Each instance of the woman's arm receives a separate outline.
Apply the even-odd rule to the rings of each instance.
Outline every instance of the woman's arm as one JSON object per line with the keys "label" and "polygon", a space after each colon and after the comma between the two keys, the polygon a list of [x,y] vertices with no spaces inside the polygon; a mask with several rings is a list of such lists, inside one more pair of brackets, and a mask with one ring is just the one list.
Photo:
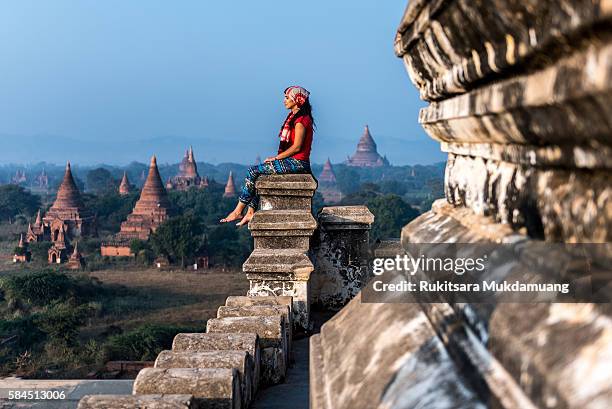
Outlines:
{"label": "woman's arm", "polygon": [[294,143],[287,149],[274,157],[267,158],[264,162],[269,162],[274,160],[278,160],[287,158],[300,151],[306,134],[306,130],[305,126],[301,123],[296,123],[295,126]]}

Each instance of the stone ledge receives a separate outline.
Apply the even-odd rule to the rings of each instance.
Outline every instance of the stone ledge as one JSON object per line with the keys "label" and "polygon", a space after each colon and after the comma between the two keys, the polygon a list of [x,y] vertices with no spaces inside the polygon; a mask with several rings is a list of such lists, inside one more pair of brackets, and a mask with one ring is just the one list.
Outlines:
{"label": "stone ledge", "polygon": [[441,142],[441,151],[456,155],[478,157],[485,159],[528,166],[545,167],[581,168],[590,169],[612,169],[612,148],[602,145],[596,149],[583,146],[558,146],[552,145],[541,147],[531,145],[490,143],[451,143]]}
{"label": "stone ledge", "polygon": [[243,265],[243,272],[248,273],[282,273],[308,277],[314,268],[313,264],[305,253],[299,250],[275,249],[255,249]]}
{"label": "stone ledge", "polygon": [[[419,90],[422,98],[426,100],[436,100],[460,93],[486,82],[490,82],[529,63],[540,64],[554,62],[555,56],[568,48],[568,39],[583,34],[591,27],[609,18],[612,11],[606,2],[576,2],[564,0],[557,3],[535,2],[528,7],[522,7],[512,2],[495,0],[486,0],[478,3],[436,0],[426,1],[410,1],[398,30],[395,41],[395,54],[404,59],[406,67],[412,81]],[[534,58],[545,53],[545,58]],[[497,10],[490,14],[484,10]]]}
{"label": "stone ledge", "polygon": [[612,43],[593,45],[561,60],[555,65],[527,75],[508,79],[431,105],[420,110],[419,121],[430,137],[442,142],[471,143],[523,144],[536,146],[553,145],[583,146],[595,152],[602,146],[610,147],[609,135],[612,131],[612,124],[601,117],[609,115],[612,98]]}
{"label": "stone ledge", "polygon": [[212,407],[220,409],[240,409],[242,405],[241,390],[238,373],[235,369],[186,368],[159,369],[155,368],[147,368],[140,371],[134,383],[133,394],[191,394],[198,405],[205,407]]}
{"label": "stone ledge", "polygon": [[255,333],[259,336],[261,348],[272,347],[277,347],[286,349],[284,328],[285,330],[284,317],[280,316],[259,316],[237,317],[230,317],[209,319],[207,323],[207,333],[237,333],[241,334],[248,333]]}
{"label": "stone ledge", "polygon": [[255,297],[245,296],[229,296],[226,300],[226,306],[231,307],[243,307],[255,305],[273,305],[286,306],[291,309],[292,307],[293,298],[290,296],[259,296]]}
{"label": "stone ledge", "polygon": [[308,230],[313,231],[317,226],[317,222],[308,210],[261,210],[256,212],[248,226],[254,235],[259,230]]}
{"label": "stone ledge", "polygon": [[288,305],[251,305],[249,306],[220,306],[217,312],[217,318],[236,317],[259,316],[270,316],[281,315],[290,323],[290,309]]}
{"label": "stone ledge", "polygon": [[369,229],[374,220],[374,216],[366,206],[334,206],[330,207],[325,207],[319,212],[318,217],[319,223],[327,229],[333,228],[338,229]]}
{"label": "stone ledge", "polygon": [[310,191],[314,192],[317,187],[317,184],[314,178],[309,174],[287,174],[283,175],[264,175],[258,178],[256,185],[257,190],[263,189],[268,192],[273,191],[289,191],[293,190]]}
{"label": "stone ledge", "polygon": [[152,394],[148,395],[88,395],[83,397],[79,403],[77,409],[132,409],[136,408],[159,409],[194,409],[198,408],[192,395],[176,394]]}

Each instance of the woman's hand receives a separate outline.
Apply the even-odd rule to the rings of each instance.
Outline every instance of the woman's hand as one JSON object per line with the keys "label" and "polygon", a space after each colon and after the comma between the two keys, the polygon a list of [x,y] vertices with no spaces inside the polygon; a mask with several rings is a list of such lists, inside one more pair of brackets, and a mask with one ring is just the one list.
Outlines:
{"label": "woman's hand", "polygon": [[276,160],[276,157],[269,157],[265,159],[264,162],[265,163],[274,162],[272,161]]}

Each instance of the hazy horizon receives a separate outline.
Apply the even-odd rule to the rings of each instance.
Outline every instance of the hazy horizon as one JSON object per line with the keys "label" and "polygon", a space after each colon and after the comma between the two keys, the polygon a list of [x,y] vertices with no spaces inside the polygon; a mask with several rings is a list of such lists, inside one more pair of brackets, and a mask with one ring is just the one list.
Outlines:
{"label": "hazy horizon", "polygon": [[179,162],[186,147],[193,144],[197,159],[209,163],[251,163],[258,154],[263,158],[276,152],[278,131],[286,113],[282,104],[282,91],[289,84],[300,84],[310,90],[317,125],[312,160],[321,163],[328,157],[337,164],[353,153],[365,124],[369,125],[380,152],[394,164],[431,164],[445,159],[437,143],[427,137],[417,121],[419,107],[424,106],[398,58],[393,54],[393,41],[406,1],[373,2],[340,0],[336,2],[317,0],[297,7],[276,0],[263,3],[241,2],[224,3],[143,1],[74,2],[66,0],[44,3],[27,0],[2,2],[0,6],[0,35],[9,40],[0,43],[3,64],[0,68],[0,163],[48,162],[123,165],[133,161],[145,162],[155,152],[162,162]]}

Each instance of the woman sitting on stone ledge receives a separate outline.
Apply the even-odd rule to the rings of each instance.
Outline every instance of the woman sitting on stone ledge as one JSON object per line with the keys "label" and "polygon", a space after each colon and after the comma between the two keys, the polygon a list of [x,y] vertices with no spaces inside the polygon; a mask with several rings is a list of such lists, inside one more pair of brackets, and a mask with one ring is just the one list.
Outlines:
{"label": "woman sitting on stone ledge", "polygon": [[[297,86],[291,86],[285,90],[284,106],[290,111],[279,133],[280,142],[277,156],[269,157],[262,163],[249,168],[236,208],[224,218],[219,221],[223,223],[241,219],[237,226],[241,226],[249,222],[253,216],[258,204],[258,198],[255,187],[256,180],[261,175],[311,173],[309,160],[313,135],[314,121],[312,115],[312,110],[309,100],[309,92],[304,88]],[[242,213],[246,206],[248,209],[243,218]]]}

